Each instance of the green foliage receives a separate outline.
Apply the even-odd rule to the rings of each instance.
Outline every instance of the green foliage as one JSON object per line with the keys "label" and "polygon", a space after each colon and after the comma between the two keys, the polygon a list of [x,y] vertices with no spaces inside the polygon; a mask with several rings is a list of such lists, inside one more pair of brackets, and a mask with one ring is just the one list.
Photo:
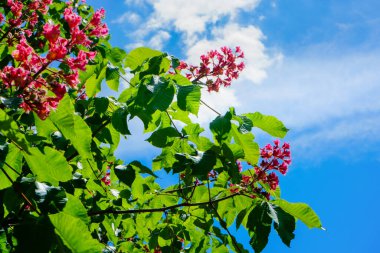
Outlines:
{"label": "green foliage", "polygon": [[322,228],[321,222],[316,214],[307,204],[303,203],[290,203],[285,200],[280,199],[273,202],[277,205],[284,211],[291,215],[300,220],[306,225],[310,228]]}
{"label": "green foliage", "polygon": [[[113,47],[104,39],[99,39],[96,58],[80,74],[81,85],[85,87],[88,99],[78,99],[78,94],[70,90],[60,102],[57,110],[51,112],[49,117],[42,120],[33,112],[26,114],[19,106],[20,100],[1,97],[5,85],[0,81],[0,252],[155,252],[246,252],[250,252],[234,237],[229,235],[229,228],[235,224],[236,228],[247,230],[251,238],[249,243],[255,252],[261,252],[268,243],[268,238],[273,226],[284,243],[289,246],[294,236],[296,220],[300,220],[311,228],[322,228],[319,218],[310,207],[302,203],[290,203],[280,198],[279,188],[275,191],[258,180],[248,186],[243,184],[242,177],[248,175],[257,178],[254,168],[259,163],[260,149],[251,130],[255,126],[275,137],[283,138],[289,130],[277,118],[257,113],[236,114],[233,108],[213,120],[206,131],[188,115],[197,116],[201,105],[201,92],[203,87],[200,80],[192,82],[178,71],[179,60],[162,52],[144,47],[135,49],[127,53],[122,49]],[[128,125],[131,118],[139,118],[145,127],[140,132],[151,133],[146,141],[159,150],[160,154],[148,165],[137,161],[126,163],[114,156],[122,136],[131,135]],[[127,70],[131,76],[128,87],[121,91],[118,99],[110,97],[96,97],[105,82],[111,90],[119,91],[121,78]],[[40,19],[52,20],[68,31],[67,25],[61,18],[65,4],[60,1],[54,1],[48,13]],[[179,178],[177,183],[164,189],[158,184],[155,171],[163,170]],[[0,67],[14,64],[11,54],[14,48],[8,47],[0,40]],[[94,9],[80,5],[79,10],[83,17],[92,15]],[[237,161],[247,162],[249,168],[240,174]],[[271,197],[267,198],[259,192],[249,192],[249,186],[270,193]],[[11,15],[3,10],[5,3],[0,3],[0,10],[6,15]],[[50,71],[61,71],[65,66],[61,66]]]}
{"label": "green foliage", "polygon": [[284,125],[283,123],[273,116],[270,116],[264,115],[258,112],[254,112],[256,113],[250,113],[242,115],[246,117],[252,122],[252,126],[259,128],[273,136],[282,138],[285,137],[285,136],[288,131],[288,130]]}

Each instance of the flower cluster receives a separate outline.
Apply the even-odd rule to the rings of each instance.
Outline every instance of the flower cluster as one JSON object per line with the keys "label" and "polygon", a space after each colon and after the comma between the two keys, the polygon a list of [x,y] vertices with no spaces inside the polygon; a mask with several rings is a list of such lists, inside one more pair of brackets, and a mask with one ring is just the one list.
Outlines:
{"label": "flower cluster", "polygon": [[[290,146],[288,143],[284,143],[281,147],[279,140],[275,140],[274,145],[268,144],[260,150],[261,161],[259,165],[254,167],[255,173],[250,175],[242,175],[242,179],[240,184],[230,184],[230,191],[233,193],[237,193],[242,191],[250,193],[253,198],[259,194],[264,196],[268,199],[270,198],[270,194],[258,184],[264,184],[268,185],[271,190],[276,190],[278,186],[279,182],[278,175],[273,171],[277,171],[284,175],[287,173],[291,160]],[[240,162],[238,162],[237,165],[240,173],[242,169]]]}
{"label": "flower cluster", "polygon": [[233,79],[237,79],[240,73],[245,67],[244,62],[241,61],[244,58],[244,54],[240,48],[241,47],[237,47],[233,50],[227,47],[222,47],[220,51],[214,50],[210,51],[206,54],[201,56],[200,59],[201,61],[200,66],[189,65],[183,62],[181,62],[177,69],[182,70],[187,70],[188,72],[186,75],[188,79],[194,81],[198,81],[204,79],[209,91],[218,91],[221,85],[225,87],[230,86]]}
{"label": "flower cluster", "polygon": [[285,142],[281,147],[279,140],[275,140],[273,147],[271,144],[267,144],[264,148],[261,149],[260,154],[262,160],[259,167],[256,168],[256,173],[263,171],[276,170],[278,170],[281,174],[285,175],[291,162],[291,160],[290,145]]}
{"label": "flower cluster", "polygon": [[[82,17],[76,13],[70,2],[64,11],[62,23],[67,23],[69,30],[68,34],[60,24],[55,24],[50,20],[44,23],[42,15],[47,13],[52,0],[35,0],[27,5],[20,1],[14,0],[7,0],[7,6],[12,14],[8,21],[0,14],[0,23],[5,22],[4,27],[7,28],[2,39],[7,39],[8,46],[17,48],[12,53],[12,57],[16,62],[12,65],[7,66],[0,70],[0,84],[3,88],[15,91],[15,95],[22,99],[20,106],[26,112],[35,111],[40,118],[44,119],[49,115],[50,111],[56,108],[68,89],[77,89],[79,82],[79,70],[85,71],[87,63],[95,58],[96,52],[91,50],[96,44],[97,37],[104,37],[108,35],[108,26],[101,22],[105,14],[104,9],[97,10],[89,21],[83,22]],[[33,35],[37,39],[41,49],[35,49],[31,46],[33,42],[27,40]],[[53,62],[61,63],[68,68],[58,70],[49,68]],[[35,53],[41,50],[46,42],[49,50],[45,53]],[[85,51],[83,47],[91,49]],[[42,24],[36,26],[38,22]]]}
{"label": "flower cluster", "polygon": [[101,180],[104,184],[108,186],[111,185],[111,171],[110,167],[107,167],[106,173],[105,174],[102,178]]}

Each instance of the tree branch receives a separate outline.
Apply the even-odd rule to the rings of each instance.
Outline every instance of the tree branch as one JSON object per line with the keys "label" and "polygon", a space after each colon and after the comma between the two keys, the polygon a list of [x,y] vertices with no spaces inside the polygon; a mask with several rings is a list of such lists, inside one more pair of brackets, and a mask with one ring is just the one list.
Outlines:
{"label": "tree branch", "polygon": [[[166,207],[157,208],[145,209],[122,210],[112,210],[112,209],[96,211],[89,211],[88,214],[90,216],[100,215],[111,214],[123,214],[142,213],[163,212],[167,211],[168,210],[173,210],[182,207],[186,207],[197,206],[206,205],[210,204],[210,201],[205,201],[207,202],[189,203],[187,202],[179,204]],[[238,195],[240,195],[240,193],[235,193],[233,194],[219,199],[213,200],[211,202],[212,204],[220,202],[234,197]]]}

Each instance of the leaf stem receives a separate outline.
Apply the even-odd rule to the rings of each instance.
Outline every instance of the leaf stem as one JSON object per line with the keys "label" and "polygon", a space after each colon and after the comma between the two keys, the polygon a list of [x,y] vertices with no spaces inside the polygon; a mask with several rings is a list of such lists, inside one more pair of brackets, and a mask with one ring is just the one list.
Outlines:
{"label": "leaf stem", "polygon": [[183,136],[181,132],[179,131],[171,117],[167,110],[165,110],[165,111],[167,115],[170,120],[171,123],[176,130],[182,139]]}
{"label": "leaf stem", "polygon": [[214,112],[219,116],[221,116],[221,113],[220,113],[210,106],[205,102],[202,100],[200,100],[201,103]]}

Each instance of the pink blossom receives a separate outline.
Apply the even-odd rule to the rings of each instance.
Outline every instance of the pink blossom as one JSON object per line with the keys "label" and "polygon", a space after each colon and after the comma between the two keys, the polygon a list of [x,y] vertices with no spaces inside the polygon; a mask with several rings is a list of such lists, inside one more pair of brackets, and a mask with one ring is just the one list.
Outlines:
{"label": "pink blossom", "polygon": [[232,80],[237,79],[240,73],[245,67],[244,63],[239,61],[244,57],[240,47],[236,47],[235,52],[230,48],[226,47],[222,47],[220,50],[221,52],[214,50],[209,51],[208,53],[200,57],[201,62],[199,67],[197,66],[189,66],[185,67],[184,65],[178,68],[179,70],[186,69],[192,74],[186,73],[187,79],[200,80],[205,77],[207,80],[205,84],[207,85],[209,91],[219,91],[220,86],[224,86],[226,87],[231,85]]}
{"label": "pink blossom", "polygon": [[7,3],[7,4],[10,8],[13,15],[18,18],[22,16],[22,10],[23,6],[22,2],[12,0],[8,0]]}
{"label": "pink blossom", "polygon": [[43,27],[43,34],[45,37],[49,42],[49,43],[54,44],[58,39],[60,35],[60,24],[56,25],[48,23],[46,23]]}
{"label": "pink blossom", "polygon": [[71,29],[75,28],[81,24],[81,21],[82,19],[78,14],[74,13],[72,7],[68,7],[70,8],[66,8],[64,12],[64,18],[65,20],[68,24],[70,28]]}
{"label": "pink blossom", "polygon": [[67,83],[70,87],[75,88],[76,88],[80,81],[79,79],[79,75],[78,72],[73,73],[75,74],[65,75],[64,77]]}
{"label": "pink blossom", "polygon": [[95,27],[99,26],[101,24],[101,20],[105,17],[105,11],[102,7],[101,9],[96,11],[93,16],[90,22],[90,24],[94,26]]}
{"label": "pink blossom", "polygon": [[106,24],[101,24],[103,25],[100,25],[96,27],[90,32],[90,36],[96,36],[103,37],[107,36],[109,32],[108,27]]}
{"label": "pink blossom", "polygon": [[0,77],[3,82],[8,89],[10,86],[23,87],[28,81],[29,76],[30,72],[21,67],[15,68],[12,66],[5,66],[1,72],[0,70]]}
{"label": "pink blossom", "polygon": [[12,53],[13,58],[18,61],[23,62],[25,62],[32,53],[33,51],[32,47],[29,46],[25,38],[22,38],[20,42],[21,43],[16,46],[16,51],[15,49]]}
{"label": "pink blossom", "polygon": [[273,172],[269,174],[267,178],[267,182],[270,186],[271,190],[276,190],[277,186],[278,186],[279,182],[278,176],[274,173]]}
{"label": "pink blossom", "polygon": [[50,44],[50,46],[49,51],[47,55],[47,59],[52,61],[55,60],[62,59],[66,56],[68,52],[67,47],[68,42],[66,39],[62,38],[58,38],[57,42],[54,44]]}
{"label": "pink blossom", "polygon": [[87,36],[84,32],[85,31],[81,30],[77,27],[71,30],[71,44],[74,45],[82,45],[87,47],[91,45],[91,40],[89,40]]}
{"label": "pink blossom", "polygon": [[[85,68],[88,62],[88,54],[85,52],[81,50],[80,50],[76,59],[71,58],[67,59],[67,64],[71,67],[69,68],[75,69],[79,69],[83,71],[85,71],[86,68]],[[94,54],[90,54],[91,57]]]}

